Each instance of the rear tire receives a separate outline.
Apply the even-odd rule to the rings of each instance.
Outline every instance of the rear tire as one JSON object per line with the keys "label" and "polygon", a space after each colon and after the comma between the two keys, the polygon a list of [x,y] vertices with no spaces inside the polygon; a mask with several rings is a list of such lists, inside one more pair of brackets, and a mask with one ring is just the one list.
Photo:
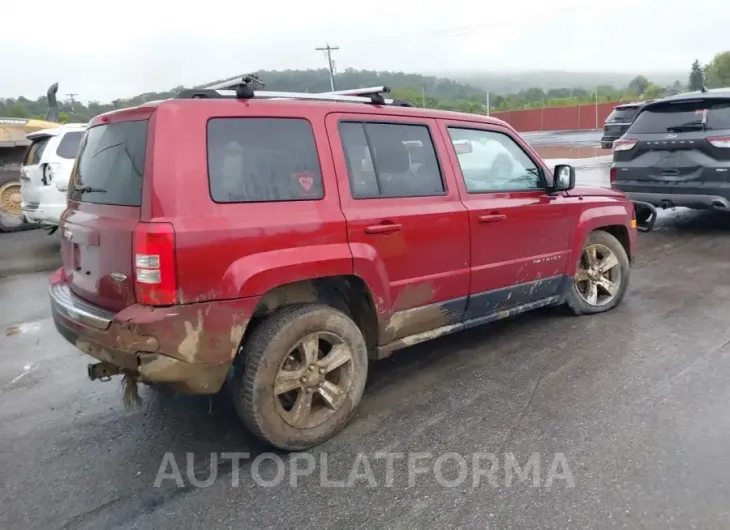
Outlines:
{"label": "rear tire", "polygon": [[567,289],[566,304],[575,315],[594,314],[606,312],[614,308],[620,304],[626,293],[630,280],[630,264],[626,251],[623,246],[613,235],[601,230],[596,230],[590,234],[583,246],[578,262],[575,275]]}
{"label": "rear tire", "polygon": [[25,219],[22,213],[16,214],[14,211],[15,198],[16,194],[20,194],[20,182],[15,175],[0,175],[0,232],[7,232],[22,229],[25,223]]}
{"label": "rear tire", "polygon": [[307,304],[282,308],[257,326],[243,344],[240,362],[235,363],[236,368],[232,383],[234,405],[244,425],[262,440],[280,449],[296,451],[309,449],[331,438],[344,427],[361,399],[367,378],[368,362],[366,343],[358,326],[344,313],[332,307],[319,304]]}

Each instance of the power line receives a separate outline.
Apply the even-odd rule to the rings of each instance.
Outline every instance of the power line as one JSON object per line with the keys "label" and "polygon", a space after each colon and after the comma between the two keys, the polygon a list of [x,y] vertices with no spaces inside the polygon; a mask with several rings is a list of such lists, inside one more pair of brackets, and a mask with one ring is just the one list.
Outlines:
{"label": "power line", "polygon": [[334,92],[335,90],[334,67],[331,52],[339,50],[339,47],[332,47],[327,43],[325,47],[319,47],[314,49],[317,51],[321,51],[325,52],[328,61],[328,65],[330,73],[330,77],[331,91]]}

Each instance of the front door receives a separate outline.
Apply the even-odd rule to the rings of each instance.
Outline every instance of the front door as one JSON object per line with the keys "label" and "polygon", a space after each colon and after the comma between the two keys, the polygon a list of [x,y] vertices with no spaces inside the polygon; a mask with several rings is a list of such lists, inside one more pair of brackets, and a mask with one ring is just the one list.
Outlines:
{"label": "front door", "polygon": [[339,178],[340,203],[347,222],[349,243],[354,257],[354,272],[372,286],[381,285],[382,300],[374,300],[385,317],[381,330],[381,344],[459,322],[463,319],[468,294],[469,258],[468,214],[459,197],[452,171],[448,171],[448,155],[434,120],[342,113],[328,115],[327,128],[337,173],[349,178]]}
{"label": "front door", "polygon": [[457,173],[462,199],[469,213],[471,240],[471,274],[470,299],[466,319],[478,319],[513,309],[525,308],[558,295],[563,284],[563,276],[568,266],[572,220],[568,200],[562,195],[548,195],[548,184],[553,178],[535,154],[507,128],[470,123],[443,122],[441,132],[448,140],[451,159]]}

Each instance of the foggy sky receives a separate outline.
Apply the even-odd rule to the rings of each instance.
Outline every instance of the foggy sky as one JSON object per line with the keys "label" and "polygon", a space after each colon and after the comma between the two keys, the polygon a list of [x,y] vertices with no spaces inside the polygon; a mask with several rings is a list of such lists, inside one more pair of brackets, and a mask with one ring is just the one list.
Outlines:
{"label": "foggy sky", "polygon": [[73,92],[77,99],[107,101],[148,91],[166,90],[178,85],[194,85],[259,69],[320,68],[327,65],[323,54],[313,49],[328,42],[341,48],[334,55],[338,69],[357,68],[419,72],[462,69],[496,71],[555,70],[648,73],[652,71],[687,71],[695,57],[706,63],[716,53],[730,48],[727,33],[730,3],[717,0],[612,0],[608,2],[577,0],[398,0],[365,2],[366,9],[351,2],[328,0],[299,0],[181,2],[129,0],[110,2],[83,0],[37,0],[31,3],[12,0],[0,9],[0,97],[41,96],[52,82],[60,82],[59,99]]}

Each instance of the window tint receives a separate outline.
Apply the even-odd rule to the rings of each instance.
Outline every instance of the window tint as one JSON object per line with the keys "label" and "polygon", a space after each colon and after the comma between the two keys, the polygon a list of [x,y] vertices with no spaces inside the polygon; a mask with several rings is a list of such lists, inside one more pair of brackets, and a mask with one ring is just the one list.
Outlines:
{"label": "window tint", "polygon": [[72,160],[77,156],[83,132],[79,131],[73,131],[65,134],[61,140],[55,154],[62,158]]}
{"label": "window tint", "polygon": [[706,128],[712,130],[730,129],[730,101],[720,101],[716,102],[699,100],[686,102],[660,105],[648,108],[639,114],[628,132],[641,134],[662,133],[671,132],[678,127],[680,133],[682,130],[703,129],[703,115]]}
{"label": "window tint", "polygon": [[513,191],[545,189],[541,170],[513,139],[505,134],[488,131],[471,129],[449,128],[449,133],[455,148],[467,191],[473,193],[496,191]]}
{"label": "window tint", "polygon": [[[98,126],[88,129],[82,140],[72,179],[74,186],[70,187],[69,194],[71,199],[83,202],[129,206],[141,206],[142,187],[148,124],[147,120],[136,121],[121,122]],[[79,187],[89,187],[88,191],[80,191]]]}
{"label": "window tint", "polygon": [[22,165],[27,166],[40,164],[43,153],[51,137],[46,136],[41,138],[33,140],[26,153]]}
{"label": "window tint", "polygon": [[606,121],[609,122],[622,122],[624,123],[631,122],[638,113],[638,107],[628,107],[626,108],[618,108],[614,109],[608,117]]}
{"label": "window tint", "polygon": [[443,195],[445,190],[436,154],[428,127],[420,125],[350,122],[341,122],[339,128],[348,165],[352,196],[357,199],[407,197]]}
{"label": "window tint", "polygon": [[303,119],[277,118],[214,118],[208,122],[208,166],[211,195],[214,201],[224,203],[295,201],[321,199],[323,195],[321,172],[313,133],[310,123]]}

